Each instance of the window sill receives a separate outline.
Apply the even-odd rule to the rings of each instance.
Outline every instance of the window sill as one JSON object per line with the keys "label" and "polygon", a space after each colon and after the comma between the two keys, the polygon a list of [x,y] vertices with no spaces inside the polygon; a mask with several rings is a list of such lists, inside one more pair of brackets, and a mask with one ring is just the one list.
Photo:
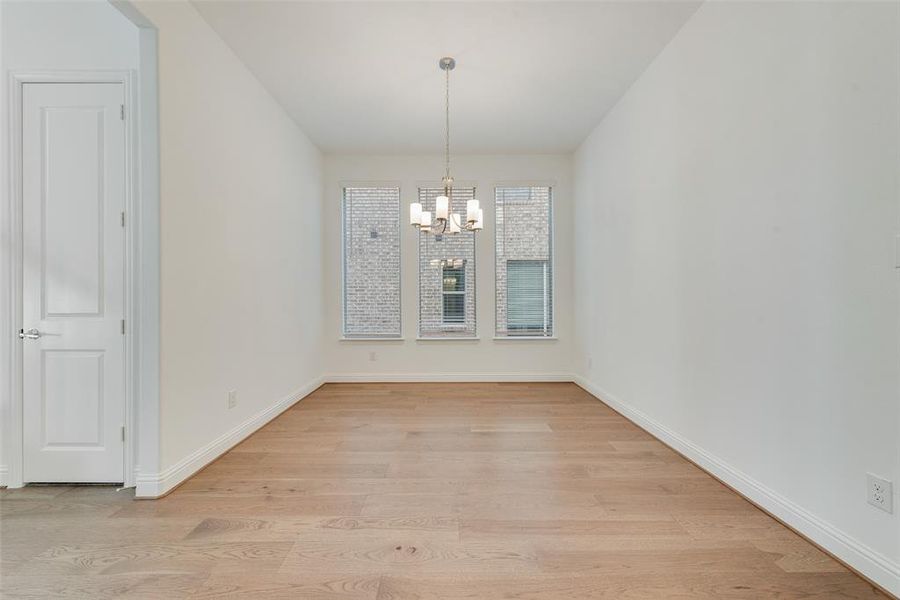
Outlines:
{"label": "window sill", "polygon": [[558,341],[559,338],[555,336],[494,336],[493,339],[495,341],[534,341],[538,340],[545,341]]}
{"label": "window sill", "polygon": [[338,338],[338,342],[401,342],[405,341],[405,338],[401,337],[342,337]]}
{"label": "window sill", "polygon": [[430,342],[434,341],[438,342],[453,341],[468,341],[466,342],[480,341],[480,338],[476,336],[449,336],[443,337],[436,336],[432,337],[417,337],[416,341]]}

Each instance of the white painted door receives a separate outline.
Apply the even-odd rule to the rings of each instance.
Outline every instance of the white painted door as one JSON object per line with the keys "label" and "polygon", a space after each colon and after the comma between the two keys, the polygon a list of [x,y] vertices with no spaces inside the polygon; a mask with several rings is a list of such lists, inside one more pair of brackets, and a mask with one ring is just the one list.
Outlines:
{"label": "white painted door", "polygon": [[124,478],[124,240],[125,158],[124,91],[121,83],[35,83],[24,85],[22,111],[23,257],[23,436],[24,482],[122,482]]}

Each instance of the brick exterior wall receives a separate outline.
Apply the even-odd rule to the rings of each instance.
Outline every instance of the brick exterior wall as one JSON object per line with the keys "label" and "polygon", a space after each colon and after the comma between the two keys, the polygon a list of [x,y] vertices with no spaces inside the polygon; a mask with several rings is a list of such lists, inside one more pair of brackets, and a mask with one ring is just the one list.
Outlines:
{"label": "brick exterior wall", "polygon": [[550,272],[551,307],[550,314],[552,320],[552,247],[551,190],[547,187],[509,187],[496,189],[494,214],[496,221],[495,253],[496,259],[495,271],[496,283],[496,335],[507,335],[507,262],[511,260],[540,260],[547,261]]}
{"label": "brick exterior wall", "polygon": [[400,231],[399,226],[400,194],[397,188],[346,188],[344,192],[343,221],[344,233],[344,336],[357,336],[400,335],[401,327],[400,302]]}

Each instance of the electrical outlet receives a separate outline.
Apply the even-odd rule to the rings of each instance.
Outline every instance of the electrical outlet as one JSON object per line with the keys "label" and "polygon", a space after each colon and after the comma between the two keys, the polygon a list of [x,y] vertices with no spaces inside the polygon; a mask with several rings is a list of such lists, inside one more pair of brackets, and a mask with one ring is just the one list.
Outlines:
{"label": "electrical outlet", "polygon": [[227,396],[226,407],[229,409],[234,409],[237,405],[237,393],[234,389],[227,392]]}
{"label": "electrical outlet", "polygon": [[868,503],[888,513],[892,513],[893,509],[892,505],[893,495],[892,482],[867,472],[867,495]]}
{"label": "electrical outlet", "polygon": [[373,351],[371,352],[369,352],[369,361],[373,362],[377,361],[377,353]]}

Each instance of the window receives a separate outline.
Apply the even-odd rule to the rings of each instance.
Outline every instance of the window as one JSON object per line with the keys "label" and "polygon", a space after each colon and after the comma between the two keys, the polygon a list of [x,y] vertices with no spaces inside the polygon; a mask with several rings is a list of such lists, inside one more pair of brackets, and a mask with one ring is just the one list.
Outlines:
{"label": "window", "polygon": [[496,257],[496,336],[534,336],[549,337],[553,335],[552,272],[552,214],[551,187],[499,187],[495,189]]}
{"label": "window", "polygon": [[[465,231],[452,235],[444,235],[419,233],[419,336],[433,338],[474,337],[476,332],[475,305],[475,244],[474,233]],[[475,188],[453,188],[451,203],[454,212],[465,211],[466,201],[475,198]],[[419,199],[425,211],[434,211],[436,197],[443,194],[443,188],[419,188]]]}
{"label": "window", "polygon": [[448,324],[465,323],[465,267],[443,266],[443,323]]}
{"label": "window", "polygon": [[343,337],[400,337],[400,189],[395,187],[345,187],[343,193]]}

